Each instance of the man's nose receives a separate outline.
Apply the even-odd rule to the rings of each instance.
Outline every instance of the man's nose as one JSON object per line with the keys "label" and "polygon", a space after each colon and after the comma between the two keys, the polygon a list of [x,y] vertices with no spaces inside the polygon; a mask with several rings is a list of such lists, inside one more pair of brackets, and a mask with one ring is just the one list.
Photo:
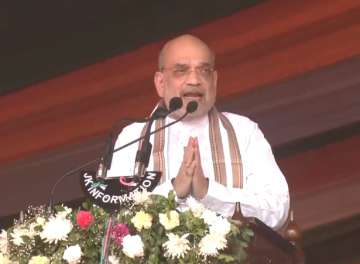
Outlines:
{"label": "man's nose", "polygon": [[194,85],[200,85],[201,81],[201,77],[199,73],[195,70],[194,69],[190,70],[187,76],[187,84]]}

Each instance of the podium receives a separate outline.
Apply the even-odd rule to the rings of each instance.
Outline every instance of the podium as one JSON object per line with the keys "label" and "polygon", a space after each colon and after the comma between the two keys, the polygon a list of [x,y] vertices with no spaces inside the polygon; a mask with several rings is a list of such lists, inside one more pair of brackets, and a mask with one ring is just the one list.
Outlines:
{"label": "podium", "polygon": [[292,212],[291,212],[290,220],[286,227],[284,234],[284,237],[269,227],[257,218],[251,217],[244,217],[241,212],[240,203],[236,203],[235,210],[232,219],[236,224],[240,226],[244,224],[248,225],[250,229],[254,232],[254,235],[247,250],[248,256],[247,264],[305,264],[305,257],[301,245],[301,233],[294,221]]}
{"label": "podium", "polygon": [[254,236],[252,240],[248,249],[249,260],[248,261],[249,264],[305,264],[305,258],[302,249],[297,245],[292,243],[273,230],[262,222],[256,218],[245,218],[245,220],[253,231],[254,232]]}

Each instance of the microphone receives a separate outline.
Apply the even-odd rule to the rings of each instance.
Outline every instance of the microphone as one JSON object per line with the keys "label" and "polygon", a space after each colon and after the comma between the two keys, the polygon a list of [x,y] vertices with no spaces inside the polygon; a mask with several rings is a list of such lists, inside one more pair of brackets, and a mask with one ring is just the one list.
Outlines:
{"label": "microphone", "polygon": [[152,144],[150,142],[150,133],[152,124],[155,119],[160,116],[163,118],[169,114],[181,108],[182,106],[182,101],[180,97],[175,97],[170,100],[169,105],[169,111],[165,112],[162,109],[162,107],[158,107],[154,112],[150,118],[147,125],[143,141],[142,141],[140,149],[137,152],[135,160],[134,173],[134,177],[142,177],[145,175],[145,171],[148,166],[152,148]]}
{"label": "microphone", "polygon": [[[154,112],[152,115],[152,118],[156,119],[163,118],[164,118],[171,113],[181,108],[183,104],[182,99],[179,97],[174,97],[170,100],[169,105],[169,110],[164,107],[159,106]],[[151,118],[148,120],[150,121]]]}
{"label": "microphone", "polygon": [[[173,121],[155,130],[150,132],[150,135],[152,135],[176,123],[181,121],[189,114],[197,110],[198,103],[196,101],[192,101],[187,104],[186,111],[180,118]],[[126,144],[114,149],[113,153],[114,153],[123,149],[145,138],[145,135],[134,140],[129,142]]]}
{"label": "microphone", "polygon": [[195,101],[191,101],[187,104],[186,109],[186,113],[192,113],[196,111],[198,107],[198,103]]}
{"label": "microphone", "polygon": [[[114,147],[115,143],[115,136],[117,135],[118,125],[119,127],[118,121],[112,128],[111,132],[106,140],[105,149],[101,158],[96,158],[85,163],[69,171],[68,171],[59,178],[52,187],[50,192],[49,205],[49,211],[52,212],[53,208],[54,198],[54,194],[57,187],[66,177],[71,175],[84,169],[91,165],[98,163],[97,168],[96,174],[96,178],[100,178],[104,179],[106,177],[107,169],[110,168],[112,160]],[[134,122],[135,119],[127,118],[122,118],[121,121],[121,125],[129,124],[130,122]]]}
{"label": "microphone", "polygon": [[166,108],[162,106],[158,106],[156,109],[153,113],[151,117],[145,118],[129,118],[121,119],[122,123],[124,121],[131,123],[137,122],[135,123],[141,123],[148,122],[151,118],[152,117],[156,119],[164,118],[171,113],[181,108],[183,103],[182,104],[182,99],[179,97],[174,97],[170,100],[169,105],[169,110]]}
{"label": "microphone", "polygon": [[179,97],[174,97],[170,100],[169,105],[169,111],[170,111],[169,113],[173,112],[181,108],[183,104],[182,99]]}
{"label": "microphone", "polygon": [[[112,131],[108,137],[104,153],[100,161],[96,175],[97,178],[105,178],[107,172],[111,167],[112,161],[115,142],[115,138],[117,134],[116,131]],[[149,118],[141,120],[132,120],[139,122],[151,122],[151,124],[155,119],[164,118],[169,114],[177,110],[182,107],[182,101],[180,97],[173,97],[169,103],[169,111],[166,107],[159,105],[152,114]],[[143,155],[149,151],[151,152],[151,147],[148,151],[149,146],[143,146],[147,149],[142,150],[142,151],[139,155]],[[146,161],[146,157],[139,157],[137,162],[144,160]],[[129,121],[132,119],[122,119],[122,124],[125,121]]]}
{"label": "microphone", "polygon": [[[51,212],[53,208],[54,198],[55,191],[57,186],[67,177],[73,174],[82,170],[91,165],[98,163],[101,159],[97,158],[92,160],[91,160],[68,171],[59,178],[52,187],[51,191],[50,192],[49,207],[48,207],[50,212]],[[171,122],[166,125],[159,128],[155,130],[150,132],[149,135],[155,134],[156,133],[184,119],[189,113],[193,113],[197,108],[198,104],[196,101],[192,101],[187,104],[186,109],[186,113],[184,114],[178,119]],[[145,138],[145,136],[136,139],[127,143],[127,144],[121,146],[113,150],[111,154],[111,160],[112,158],[113,153],[114,153],[123,149]],[[169,107],[172,111],[176,111],[177,109],[182,107],[182,102],[180,98],[178,98],[176,103],[170,104]],[[102,168],[105,170],[106,172],[106,168]],[[173,109],[172,107],[171,105],[173,105]]]}

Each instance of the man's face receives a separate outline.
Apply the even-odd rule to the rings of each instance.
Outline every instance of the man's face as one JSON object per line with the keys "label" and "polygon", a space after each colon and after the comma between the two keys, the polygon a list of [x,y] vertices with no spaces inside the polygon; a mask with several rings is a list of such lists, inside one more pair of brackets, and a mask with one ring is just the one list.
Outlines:
{"label": "man's face", "polygon": [[173,114],[172,117],[177,118],[184,114],[186,110],[186,105],[191,101],[196,101],[198,104],[198,109],[188,117],[193,118],[206,115],[213,106],[216,98],[217,74],[214,68],[212,56],[207,47],[198,43],[193,43],[176,43],[171,46],[164,52],[163,65],[160,70],[155,75],[155,83],[159,96],[163,98],[167,106],[169,106],[169,102],[172,98],[177,96],[182,98],[184,107]]}

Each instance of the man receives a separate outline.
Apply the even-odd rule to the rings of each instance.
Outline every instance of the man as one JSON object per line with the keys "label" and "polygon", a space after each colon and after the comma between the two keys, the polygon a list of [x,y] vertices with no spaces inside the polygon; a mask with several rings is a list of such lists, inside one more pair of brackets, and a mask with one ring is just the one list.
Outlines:
{"label": "man", "polygon": [[[215,68],[215,56],[206,44],[196,37],[189,35],[183,35],[166,43],[160,53],[159,58],[159,70],[155,73],[154,80],[157,93],[167,107],[171,98],[178,96],[182,98],[184,106],[164,120],[157,122],[156,127],[171,122],[184,114],[187,103],[195,100],[198,104],[198,109],[182,121],[155,135],[151,140],[154,146],[148,170],[158,170],[163,172],[162,183],[153,191],[166,195],[169,190],[174,189],[178,198],[185,200],[191,196],[200,201],[207,207],[226,216],[231,216],[234,211],[235,202],[240,202],[243,215],[256,217],[275,229],[280,228],[286,220],[289,208],[289,200],[288,187],[285,179],[274,159],[270,146],[256,124],[245,117],[229,113],[218,113],[214,106],[216,95],[218,74]],[[107,175],[131,175],[138,145],[124,151],[115,153],[111,169]],[[134,124],[125,128],[117,140],[116,147],[124,144],[135,138],[144,132],[144,124]]]}

